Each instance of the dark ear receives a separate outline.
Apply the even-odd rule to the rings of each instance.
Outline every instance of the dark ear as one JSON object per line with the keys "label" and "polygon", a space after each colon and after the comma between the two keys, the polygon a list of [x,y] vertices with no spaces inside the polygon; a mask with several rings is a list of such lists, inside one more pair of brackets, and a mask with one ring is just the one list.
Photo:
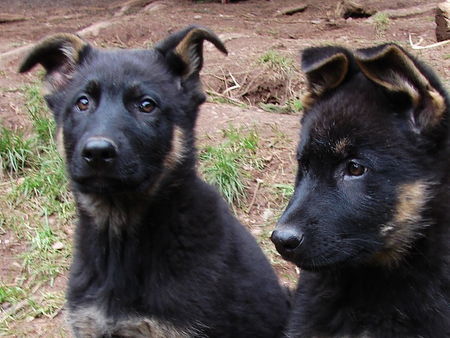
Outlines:
{"label": "dark ear", "polygon": [[410,99],[413,105],[413,113],[412,118],[415,128],[422,130],[437,126],[443,118],[446,107],[445,98],[432,83],[436,83],[433,76],[429,70],[424,70],[423,66],[418,65],[416,61],[401,48],[394,44],[388,44],[371,48],[357,50],[355,54],[356,60],[362,71],[368,78],[391,92],[396,92],[405,93]]}
{"label": "dark ear", "polygon": [[305,72],[308,83],[309,91],[309,95],[315,98],[329,90],[335,88],[340,85],[345,78],[348,72],[350,63],[345,51],[341,48],[337,47],[313,47],[305,50],[302,54],[302,70]]}
{"label": "dark ear", "polygon": [[166,39],[158,43],[154,48],[158,50],[165,56],[172,69],[181,75],[183,79],[187,79],[194,75],[198,75],[203,65],[203,41],[206,40],[214,44],[215,47],[225,54],[227,54],[226,48],[221,40],[213,32],[206,28],[194,26],[191,26],[170,36]]}
{"label": "dark ear", "polygon": [[71,34],[59,33],[46,38],[37,44],[23,61],[19,69],[20,73],[26,72],[30,70],[37,64],[41,64],[46,69],[45,81],[50,92],[57,91],[67,84],[73,73],[77,64],[81,63],[83,58],[87,55],[90,48],[89,44],[84,41],[76,35]]}

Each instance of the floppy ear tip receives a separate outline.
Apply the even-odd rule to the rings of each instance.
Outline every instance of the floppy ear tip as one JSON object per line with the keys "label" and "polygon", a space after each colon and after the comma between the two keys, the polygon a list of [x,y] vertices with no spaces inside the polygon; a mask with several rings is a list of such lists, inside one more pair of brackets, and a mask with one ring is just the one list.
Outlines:
{"label": "floppy ear tip", "polygon": [[300,53],[300,61],[302,70],[306,73],[310,70],[311,66],[313,63],[314,58],[314,54],[316,53],[318,48],[314,47],[310,47],[310,48],[303,49]]}
{"label": "floppy ear tip", "polygon": [[[18,71],[19,73],[23,73],[28,71],[32,69],[36,64],[40,63],[46,66],[46,57],[48,54],[58,50],[64,54],[68,53],[64,48],[64,46],[70,45],[75,53],[75,54],[79,54],[90,45],[78,36],[74,34],[68,33],[58,33],[53,35],[52,35],[45,38],[35,45],[28,53],[20,65]],[[75,58],[77,57],[74,55],[72,56]]]}
{"label": "floppy ear tip", "polygon": [[23,73],[27,72],[33,68],[36,63],[35,61],[28,56],[22,61],[18,69],[18,73]]}
{"label": "floppy ear tip", "polygon": [[221,46],[218,48],[224,55],[228,56],[229,53],[224,43],[223,42],[219,45]]}
{"label": "floppy ear tip", "polygon": [[400,46],[394,43],[387,43],[374,47],[357,49],[354,53],[355,57],[357,61],[365,62],[369,62],[371,61],[390,54],[395,54],[403,57],[407,53]]}
{"label": "floppy ear tip", "polygon": [[220,37],[216,35],[213,31],[208,28],[199,26],[193,26],[193,30],[197,31],[199,36],[201,36],[206,40],[212,43],[217,49],[223,53],[223,54],[228,55],[228,51],[224,43]]}
{"label": "floppy ear tip", "polygon": [[346,69],[350,61],[349,58],[350,57],[347,50],[341,47],[335,46],[323,46],[319,47],[310,47],[305,49],[300,53],[301,57],[301,68],[304,73],[309,73],[319,68],[330,61],[340,62]]}

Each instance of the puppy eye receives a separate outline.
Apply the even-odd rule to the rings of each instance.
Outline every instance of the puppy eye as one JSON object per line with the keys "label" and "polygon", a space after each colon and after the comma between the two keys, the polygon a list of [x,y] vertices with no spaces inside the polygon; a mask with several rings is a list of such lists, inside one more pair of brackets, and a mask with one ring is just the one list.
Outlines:
{"label": "puppy eye", "polygon": [[138,107],[140,112],[146,113],[150,113],[151,112],[156,108],[156,104],[153,100],[146,98],[140,102]]}
{"label": "puppy eye", "polygon": [[347,176],[358,177],[363,175],[367,170],[367,168],[360,164],[354,161],[349,161],[347,164],[345,173]]}
{"label": "puppy eye", "polygon": [[85,111],[88,110],[89,106],[89,100],[86,96],[82,96],[77,100],[76,104],[77,108],[81,111]]}

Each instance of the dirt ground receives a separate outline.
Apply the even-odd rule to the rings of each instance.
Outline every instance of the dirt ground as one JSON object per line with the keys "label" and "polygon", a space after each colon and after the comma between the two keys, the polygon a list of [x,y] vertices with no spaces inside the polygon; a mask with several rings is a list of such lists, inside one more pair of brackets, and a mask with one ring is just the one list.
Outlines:
{"label": "dirt ground", "polygon": [[[259,155],[269,163],[265,171],[249,183],[247,204],[243,211],[237,211],[240,219],[264,245],[283,282],[293,286],[299,271],[278,259],[267,238],[276,220],[275,213],[282,210],[285,201],[272,196],[269,187],[272,183],[291,184],[295,173],[294,148],[298,138],[299,115],[266,112],[258,107],[260,103],[285,104],[289,97],[299,97],[306,90],[298,62],[299,51],[309,46],[328,44],[340,44],[352,49],[389,41],[397,42],[425,61],[437,71],[446,86],[450,89],[450,44],[424,49],[413,49],[409,41],[424,46],[435,43],[434,5],[439,1],[417,0],[396,0],[360,1],[375,11],[385,11],[391,19],[383,20],[383,16],[367,18],[341,18],[336,16],[337,0],[270,0],[250,0],[222,4],[218,1],[157,0],[119,0],[1,0],[0,5],[0,123],[11,128],[27,128],[27,120],[21,86],[36,80],[36,72],[22,76],[16,73],[20,60],[34,43],[47,35],[58,32],[75,32],[95,45],[101,47],[128,48],[148,48],[169,34],[191,24],[207,26],[217,33],[229,50],[227,58],[208,44],[205,49],[205,61],[202,77],[207,91],[213,98],[202,107],[197,130],[200,143],[221,142],[221,130],[229,125],[257,128],[264,145]],[[26,336],[67,336],[67,331],[58,329],[63,324],[63,314],[51,319],[41,318],[22,324],[28,327]],[[294,61],[287,73],[280,77],[261,67],[257,60],[270,49]],[[20,246],[15,245],[7,232],[0,232],[0,253],[2,265],[12,264],[20,252]],[[0,281],[10,281],[17,270],[5,266],[0,271]],[[296,7],[301,3],[307,4],[306,10],[290,15],[281,14],[284,9]],[[55,286],[61,289],[65,287],[66,278],[62,275]]]}

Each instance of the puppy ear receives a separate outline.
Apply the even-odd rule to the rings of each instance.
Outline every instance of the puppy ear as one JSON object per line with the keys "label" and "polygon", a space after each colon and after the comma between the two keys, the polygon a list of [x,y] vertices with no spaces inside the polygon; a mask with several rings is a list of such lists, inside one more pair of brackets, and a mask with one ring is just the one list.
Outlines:
{"label": "puppy ear", "polygon": [[58,90],[65,86],[69,81],[74,71],[77,64],[81,63],[88,53],[90,49],[90,45],[74,34],[59,33],[46,38],[37,44],[23,61],[19,69],[20,73],[26,72],[30,70],[37,64],[41,64],[46,69],[45,81],[48,86],[49,91],[53,92]]}
{"label": "puppy ear", "polygon": [[194,75],[198,75],[203,65],[203,41],[206,40],[212,43],[218,49],[225,54],[228,53],[224,44],[213,32],[206,28],[194,26],[191,26],[170,36],[165,40],[157,44],[155,48],[161,52],[175,71],[181,75],[183,79],[187,79]]}
{"label": "puppy ear", "polygon": [[347,75],[349,68],[349,61],[348,57],[342,48],[336,47],[315,47],[306,49],[302,54],[302,70],[304,71],[307,78],[310,95],[313,97],[317,97],[329,90],[335,88],[340,85]]}
{"label": "puppy ear", "polygon": [[439,92],[437,83],[433,76],[429,70],[424,70],[423,66],[419,66],[416,61],[401,48],[394,44],[388,44],[371,48],[357,50],[355,54],[356,60],[362,71],[369,79],[385,88],[391,92],[396,92],[405,93],[410,99],[413,106],[412,119],[415,128],[422,130],[435,127],[443,120],[444,113],[447,109],[444,96]]}

